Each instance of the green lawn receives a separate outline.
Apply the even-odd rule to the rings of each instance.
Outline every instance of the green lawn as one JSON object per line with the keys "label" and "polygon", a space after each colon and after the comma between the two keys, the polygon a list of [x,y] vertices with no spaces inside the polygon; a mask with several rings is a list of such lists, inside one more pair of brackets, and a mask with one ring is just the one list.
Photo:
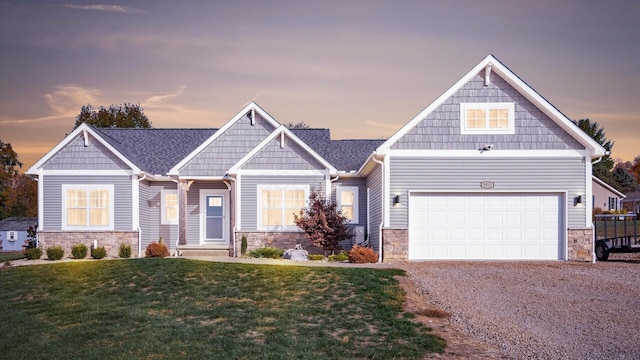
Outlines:
{"label": "green lawn", "polygon": [[4,263],[8,261],[14,260],[21,259],[25,257],[24,254],[20,253],[0,253],[0,263]]}
{"label": "green lawn", "polygon": [[423,358],[430,352],[442,352],[444,342],[429,334],[429,329],[412,321],[413,315],[402,312],[404,293],[393,276],[404,275],[401,270],[353,268],[333,268],[212,263],[183,259],[133,259],[127,260],[71,262],[4,268],[0,272],[0,349],[5,359],[168,359],[172,358],[231,359],[364,359]]}

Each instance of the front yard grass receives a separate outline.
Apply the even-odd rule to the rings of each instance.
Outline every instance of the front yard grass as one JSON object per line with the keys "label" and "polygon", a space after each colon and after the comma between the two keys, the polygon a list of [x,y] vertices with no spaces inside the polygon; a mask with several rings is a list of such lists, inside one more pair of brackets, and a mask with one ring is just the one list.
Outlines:
{"label": "front yard grass", "polygon": [[443,341],[431,335],[428,328],[411,321],[412,315],[402,311],[404,294],[394,276],[403,275],[402,270],[384,269],[342,268],[211,263],[185,259],[134,259],[128,260],[72,262],[4,268],[0,272],[0,348],[6,359],[101,359],[105,358],[152,359],[188,358],[261,359],[360,359],[423,358],[430,352],[442,352]]}
{"label": "front yard grass", "polygon": [[10,252],[6,253],[0,253],[0,263],[4,263],[8,261],[16,260],[21,259],[25,257],[23,253],[19,252]]}

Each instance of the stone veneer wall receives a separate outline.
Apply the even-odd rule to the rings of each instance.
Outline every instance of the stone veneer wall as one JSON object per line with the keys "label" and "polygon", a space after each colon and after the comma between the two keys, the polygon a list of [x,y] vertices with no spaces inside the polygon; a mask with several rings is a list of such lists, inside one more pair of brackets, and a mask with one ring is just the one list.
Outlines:
{"label": "stone veneer wall", "polygon": [[383,229],[383,263],[392,260],[408,260],[408,229]]}
{"label": "stone veneer wall", "polygon": [[593,229],[568,229],[568,236],[567,244],[568,254],[568,260],[573,261],[592,261],[593,257]]}
{"label": "stone veneer wall", "polygon": [[242,239],[243,235],[247,237],[247,252],[260,248],[267,247],[273,247],[283,249],[293,249],[297,244],[301,244],[303,248],[311,254],[317,253],[318,254],[323,253],[321,249],[313,247],[309,241],[304,236],[302,232],[236,232],[236,248],[238,252],[238,256],[241,256],[240,252]]}
{"label": "stone veneer wall", "polygon": [[[90,249],[95,239],[99,247],[101,246],[105,247],[108,257],[117,258],[120,244],[125,243],[130,245],[132,250],[131,257],[138,257],[138,232],[38,232],[38,238],[39,245],[45,254],[48,247],[59,245],[63,247],[64,251],[64,257],[68,258],[72,258],[71,250],[71,246],[81,243],[85,244]],[[91,257],[89,251],[87,257]]]}

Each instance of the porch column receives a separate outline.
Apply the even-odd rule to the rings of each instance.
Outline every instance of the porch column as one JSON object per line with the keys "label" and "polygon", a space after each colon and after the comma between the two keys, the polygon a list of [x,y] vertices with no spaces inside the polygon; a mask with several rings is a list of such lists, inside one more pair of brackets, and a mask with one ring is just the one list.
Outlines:
{"label": "porch column", "polygon": [[178,206],[179,212],[178,216],[179,218],[178,224],[179,230],[179,245],[186,245],[187,225],[187,192],[189,185],[187,181],[188,180],[180,179],[178,183]]}

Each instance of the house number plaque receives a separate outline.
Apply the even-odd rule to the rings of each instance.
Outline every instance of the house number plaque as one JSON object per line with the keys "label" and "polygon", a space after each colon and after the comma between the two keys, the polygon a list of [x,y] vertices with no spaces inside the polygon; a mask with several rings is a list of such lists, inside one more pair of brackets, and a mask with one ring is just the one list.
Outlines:
{"label": "house number plaque", "polygon": [[494,188],[494,182],[488,181],[484,181],[480,183],[481,188],[486,189],[490,189]]}

